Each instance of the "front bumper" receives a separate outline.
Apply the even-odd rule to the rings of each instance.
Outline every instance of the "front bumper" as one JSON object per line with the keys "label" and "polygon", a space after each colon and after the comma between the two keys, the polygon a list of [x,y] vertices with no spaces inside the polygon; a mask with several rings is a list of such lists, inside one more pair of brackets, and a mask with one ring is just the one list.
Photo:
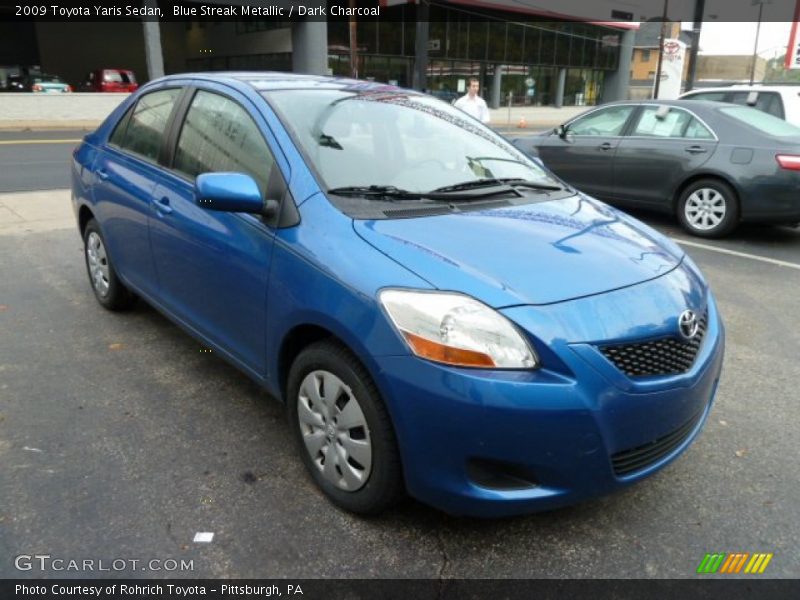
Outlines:
{"label": "front bumper", "polygon": [[[628,302],[636,295],[662,292],[662,296],[632,318],[630,313],[620,317],[619,322],[648,319],[648,312],[676,314],[674,306],[698,301],[698,290],[685,294],[692,286],[664,295],[663,281],[655,281],[601,296],[545,307],[517,307],[502,311],[526,331],[544,331],[549,338],[537,347],[544,367],[535,371],[487,371],[451,368],[407,356],[379,357],[380,374],[377,379],[392,413],[400,444],[409,494],[448,513],[486,517],[507,516],[563,506],[619,489],[649,476],[671,462],[685,450],[702,429],[711,408],[721,372],[724,350],[724,329],[711,293],[704,297],[709,321],[705,338],[691,369],[679,375],[633,380],[621,375],[611,363],[591,355],[590,343],[570,343],[547,334],[546,319],[561,326],[552,329],[566,331],[570,339],[595,339],[598,331],[619,335],[608,319],[592,332],[587,331],[594,316],[590,307],[604,304],[599,298]],[[499,489],[475,480],[474,462],[512,466],[512,471],[530,473],[536,485],[521,485],[516,489]],[[649,457],[641,467],[621,474],[611,459],[632,451]],[[577,309],[582,316],[569,323],[564,320]],[[595,338],[575,337],[581,329]],[[661,444],[662,451],[647,450]]]}

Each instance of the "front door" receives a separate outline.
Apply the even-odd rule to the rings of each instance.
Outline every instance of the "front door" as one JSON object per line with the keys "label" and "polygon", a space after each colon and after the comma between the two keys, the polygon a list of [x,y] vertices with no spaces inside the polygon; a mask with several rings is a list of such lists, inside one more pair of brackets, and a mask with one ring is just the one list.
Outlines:
{"label": "front door", "polygon": [[159,296],[166,308],[187,325],[220,346],[248,370],[261,377],[265,374],[265,342],[268,279],[275,231],[255,215],[214,211],[201,208],[195,195],[194,178],[203,172],[239,172],[251,174],[265,194],[270,177],[278,177],[273,156],[255,120],[262,117],[245,109],[242,103],[222,94],[206,90],[198,90],[191,102],[179,134],[169,183],[156,187],[150,225],[154,258],[161,288]]}
{"label": "front door", "polygon": [[717,146],[717,140],[713,132],[692,114],[682,108],[665,105],[645,105],[642,109],[628,135],[624,137],[618,147],[614,164],[614,198],[627,204],[668,210],[672,208],[673,195],[678,186],[709,160]]}
{"label": "front door", "polygon": [[553,134],[545,138],[538,148],[539,154],[546,165],[564,180],[587,194],[609,200],[613,195],[613,161],[624,129],[635,108],[633,105],[613,105],[595,110],[569,123],[564,137]]}

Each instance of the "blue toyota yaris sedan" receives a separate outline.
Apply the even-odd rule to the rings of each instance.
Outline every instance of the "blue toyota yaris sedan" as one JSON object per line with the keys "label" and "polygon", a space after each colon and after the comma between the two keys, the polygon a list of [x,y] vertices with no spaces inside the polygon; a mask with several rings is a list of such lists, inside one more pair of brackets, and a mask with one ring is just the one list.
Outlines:
{"label": "blue toyota yaris sedan", "polygon": [[221,73],[172,76],[149,83],[126,100],[74,152],[72,195],[91,285],[100,305],[116,311],[139,296],[252,377],[287,405],[289,423],[310,476],[335,504],[360,514],[381,511],[405,492],[450,513],[484,516],[510,515],[561,506],[618,489],[653,474],[681,454],[699,433],[711,408],[723,363],[724,331],[714,299],[698,268],[673,242],[635,220],[569,187],[484,125],[438,99],[395,87],[357,81],[280,73]]}

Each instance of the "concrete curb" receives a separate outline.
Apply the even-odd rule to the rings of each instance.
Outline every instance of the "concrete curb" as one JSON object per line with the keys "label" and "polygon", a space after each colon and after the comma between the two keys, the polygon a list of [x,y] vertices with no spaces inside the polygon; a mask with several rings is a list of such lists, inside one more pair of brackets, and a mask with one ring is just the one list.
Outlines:
{"label": "concrete curb", "polygon": [[82,128],[94,129],[115,109],[127,98],[128,94],[79,93],[59,94],[0,93],[0,130],[36,130]]}
{"label": "concrete curb", "polygon": [[0,131],[36,131],[59,130],[77,130],[92,131],[98,127],[102,122],[101,120],[47,121],[25,120],[6,121],[0,120]]}
{"label": "concrete curb", "polygon": [[[0,120],[0,131],[17,131],[82,130],[88,132],[93,131],[101,124],[103,120],[73,120],[69,121],[53,120],[46,121],[42,120]],[[557,119],[528,121],[526,128],[520,128],[513,120],[510,125],[507,119],[500,119],[489,124],[503,133],[516,131],[523,134],[550,129],[562,123],[565,119]]]}
{"label": "concrete curb", "polygon": [[[0,93],[0,131],[44,131],[56,129],[70,130],[79,129],[94,130],[126,98],[128,94],[94,94],[78,93],[58,95],[38,94]],[[559,108],[544,106],[515,106],[510,110],[506,107],[490,110],[492,127],[507,129],[515,128],[523,117],[527,123],[527,127],[518,130],[541,130],[553,127],[592,107],[578,107],[572,106]]]}

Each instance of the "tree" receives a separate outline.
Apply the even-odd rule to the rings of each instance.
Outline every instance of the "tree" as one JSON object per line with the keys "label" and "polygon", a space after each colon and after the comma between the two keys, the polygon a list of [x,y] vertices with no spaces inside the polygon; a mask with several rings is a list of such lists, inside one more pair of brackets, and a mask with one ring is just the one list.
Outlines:
{"label": "tree", "polygon": [[768,60],[764,78],[764,83],[781,82],[796,82],[800,83],[800,69],[791,70],[784,68],[785,59],[785,55]]}

